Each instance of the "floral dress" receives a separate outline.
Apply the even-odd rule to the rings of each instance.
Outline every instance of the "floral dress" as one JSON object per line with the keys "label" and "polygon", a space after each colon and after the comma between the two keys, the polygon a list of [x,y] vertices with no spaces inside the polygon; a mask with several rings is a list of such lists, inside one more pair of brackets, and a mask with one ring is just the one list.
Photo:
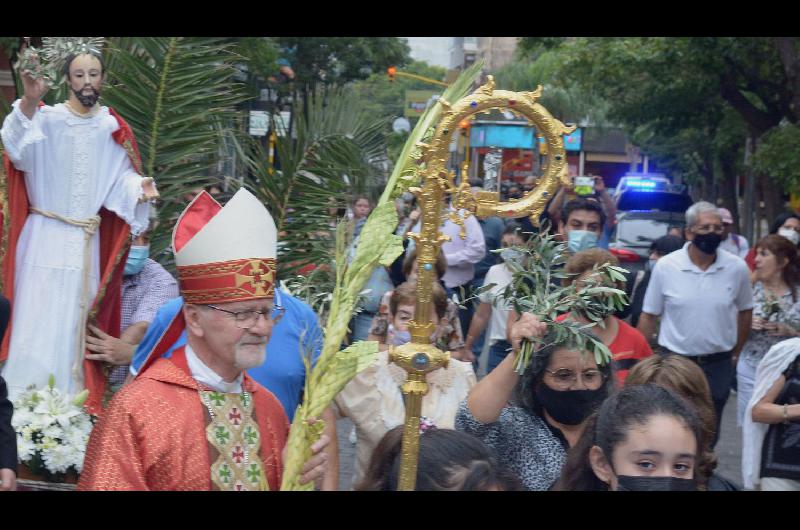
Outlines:
{"label": "floral dress", "polygon": [[[794,327],[800,326],[800,292],[798,292],[798,301],[793,301],[791,291],[776,299],[771,304],[762,282],[756,282],[753,288],[753,299],[754,303],[753,318],[760,318],[774,322],[786,323]],[[790,337],[770,335],[766,330],[751,330],[749,337],[744,346],[741,355],[754,369],[770,348],[777,343]]]}

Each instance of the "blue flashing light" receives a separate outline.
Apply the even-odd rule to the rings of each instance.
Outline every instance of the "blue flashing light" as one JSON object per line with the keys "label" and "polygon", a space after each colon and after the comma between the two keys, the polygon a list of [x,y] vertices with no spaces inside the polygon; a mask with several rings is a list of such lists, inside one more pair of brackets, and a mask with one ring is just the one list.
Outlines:
{"label": "blue flashing light", "polygon": [[656,181],[646,180],[634,179],[630,179],[625,183],[627,186],[639,188],[650,189],[655,189],[657,185]]}

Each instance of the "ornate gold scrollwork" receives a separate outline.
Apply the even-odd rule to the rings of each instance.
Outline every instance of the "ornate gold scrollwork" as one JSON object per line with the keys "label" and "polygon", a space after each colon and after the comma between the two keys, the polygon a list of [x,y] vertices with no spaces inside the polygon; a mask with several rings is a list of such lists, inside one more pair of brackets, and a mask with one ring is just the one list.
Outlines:
{"label": "ornate gold scrollwork", "polygon": [[[541,85],[532,92],[516,92],[496,90],[493,77],[488,75],[488,81],[471,94],[454,103],[438,100],[445,110],[430,141],[420,144],[423,186],[409,189],[417,197],[422,213],[420,233],[409,235],[416,241],[418,256],[417,299],[414,318],[409,325],[412,342],[392,350],[389,358],[409,373],[408,382],[402,387],[406,399],[406,419],[403,437],[399,490],[413,490],[415,486],[419,443],[419,420],[422,398],[427,391],[425,373],[448,366],[449,354],[430,345],[430,336],[435,328],[430,319],[432,282],[436,281],[435,264],[440,245],[450,238],[439,231],[443,219],[444,199],[451,194],[453,210],[447,212],[449,219],[461,227],[460,236],[465,237],[464,223],[469,214],[482,218],[493,216],[512,218],[530,216],[534,225],[538,225],[538,217],[561,183],[568,184],[568,168],[562,135],[574,132],[576,126],[565,126],[537,102],[542,93]],[[446,169],[451,139],[461,121],[477,113],[488,111],[495,108],[506,108],[527,118],[545,140],[547,149],[544,173],[537,186],[520,199],[501,203],[496,192],[480,192],[473,194],[465,178],[456,186],[454,173]]]}

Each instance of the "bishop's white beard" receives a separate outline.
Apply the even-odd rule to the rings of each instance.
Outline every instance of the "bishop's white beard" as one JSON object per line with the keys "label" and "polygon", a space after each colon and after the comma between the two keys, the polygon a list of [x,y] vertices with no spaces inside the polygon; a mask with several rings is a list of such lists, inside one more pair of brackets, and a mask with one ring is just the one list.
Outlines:
{"label": "bishop's white beard", "polygon": [[235,345],[235,356],[234,358],[236,367],[245,370],[259,366],[264,363],[266,356],[266,345],[269,339],[265,338],[258,342],[252,335],[248,336],[247,334]]}

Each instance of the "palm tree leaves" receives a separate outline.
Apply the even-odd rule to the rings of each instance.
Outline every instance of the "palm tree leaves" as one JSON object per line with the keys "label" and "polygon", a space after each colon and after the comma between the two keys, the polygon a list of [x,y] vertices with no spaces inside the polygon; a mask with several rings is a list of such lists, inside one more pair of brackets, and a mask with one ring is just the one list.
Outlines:
{"label": "palm tree leaves", "polygon": [[[185,205],[182,194],[208,183],[214,178],[213,172],[220,155],[220,136],[224,128],[230,128],[240,114],[235,107],[246,99],[243,87],[234,81],[235,65],[241,58],[234,53],[231,41],[220,38],[139,37],[135,38],[116,38],[110,41],[106,56],[108,85],[103,94],[104,101],[120,113],[134,131],[142,159],[144,175],[155,177],[161,195],[160,220],[167,221],[174,219]],[[172,222],[164,222],[157,228],[151,239],[152,255],[157,256],[169,247]],[[164,252],[161,261],[170,261],[172,253]]]}
{"label": "palm tree leaves", "polygon": [[252,175],[251,181],[254,193],[266,206],[275,220],[279,233],[279,274],[283,279],[308,264],[331,263],[333,256],[333,239],[329,229],[332,219],[327,210],[344,204],[353,192],[363,188],[381,171],[377,166],[385,157],[385,141],[383,132],[387,125],[385,119],[368,116],[360,110],[354,97],[340,89],[328,90],[327,98],[317,97],[308,103],[308,114],[297,113],[291,139],[283,130],[284,136],[278,138],[276,149],[280,168],[267,165],[267,153],[263,146],[253,139],[249,143],[250,154],[247,158]]}

